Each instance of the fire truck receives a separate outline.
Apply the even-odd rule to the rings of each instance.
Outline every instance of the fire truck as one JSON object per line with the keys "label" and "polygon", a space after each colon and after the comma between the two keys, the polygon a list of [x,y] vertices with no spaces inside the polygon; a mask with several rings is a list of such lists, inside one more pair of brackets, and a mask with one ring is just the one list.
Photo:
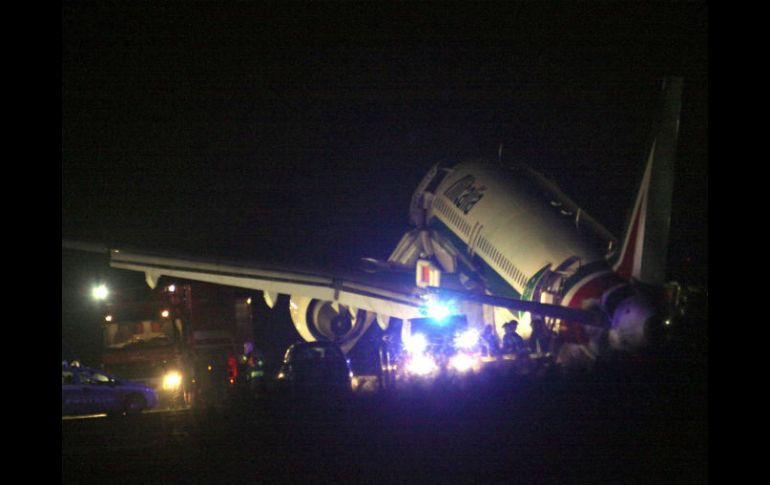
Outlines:
{"label": "fire truck", "polygon": [[140,291],[118,293],[105,307],[102,362],[104,370],[125,378],[145,384],[157,390],[159,398],[159,407],[176,408],[204,404],[220,404],[240,381],[257,377],[258,372],[244,373],[245,349],[253,349],[253,335],[250,297],[241,290],[197,282],[173,282]]}

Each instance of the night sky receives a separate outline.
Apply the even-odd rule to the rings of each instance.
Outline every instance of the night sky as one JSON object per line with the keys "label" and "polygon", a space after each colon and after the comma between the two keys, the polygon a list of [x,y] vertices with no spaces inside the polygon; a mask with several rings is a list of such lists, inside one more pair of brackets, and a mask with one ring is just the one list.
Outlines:
{"label": "night sky", "polygon": [[[495,158],[502,142],[504,162],[523,161],[556,181],[571,198],[620,236],[644,163],[651,113],[663,75],[684,76],[684,94],[669,253],[669,279],[705,284],[707,273],[707,7],[698,3],[657,4],[363,3],[218,4],[200,3],[64,3],[62,22],[62,238],[264,261],[349,266],[365,255],[386,259],[408,226],[408,206],[412,191],[433,163],[453,164],[470,157]],[[63,251],[62,270],[63,340],[77,331],[85,313],[77,311],[87,281],[116,274],[104,269],[104,261]],[[135,285],[136,276],[117,276]]]}

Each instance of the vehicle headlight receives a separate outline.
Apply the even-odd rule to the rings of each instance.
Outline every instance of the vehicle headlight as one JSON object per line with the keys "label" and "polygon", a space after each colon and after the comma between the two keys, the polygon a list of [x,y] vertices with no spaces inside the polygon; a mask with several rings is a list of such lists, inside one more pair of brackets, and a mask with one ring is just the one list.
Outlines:
{"label": "vehicle headlight", "polygon": [[465,353],[458,353],[451,358],[449,363],[450,367],[456,370],[461,373],[467,372],[473,369],[477,364],[477,360],[472,356]]}
{"label": "vehicle headlight", "polygon": [[437,371],[438,367],[434,359],[428,355],[420,354],[411,357],[407,363],[406,370],[411,374],[421,376],[427,376]]}
{"label": "vehicle headlight", "polygon": [[162,389],[165,391],[176,391],[180,388],[182,381],[182,376],[179,372],[175,371],[170,371],[164,375],[162,383]]}
{"label": "vehicle headlight", "polygon": [[418,355],[423,353],[427,347],[428,343],[425,335],[421,333],[412,334],[408,339],[404,341],[404,345],[407,352],[414,355]]}
{"label": "vehicle headlight", "polygon": [[455,336],[455,345],[459,348],[465,350],[471,350],[478,344],[479,340],[479,332],[475,329],[469,329]]}

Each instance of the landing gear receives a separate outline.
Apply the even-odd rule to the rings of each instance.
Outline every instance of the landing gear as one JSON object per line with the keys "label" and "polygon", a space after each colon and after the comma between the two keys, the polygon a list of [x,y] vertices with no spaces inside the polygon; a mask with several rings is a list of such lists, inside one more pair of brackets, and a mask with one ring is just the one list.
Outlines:
{"label": "landing gear", "polygon": [[393,353],[391,352],[389,339],[385,337],[379,347],[379,358],[378,381],[380,390],[390,390],[395,388],[396,384],[396,364]]}

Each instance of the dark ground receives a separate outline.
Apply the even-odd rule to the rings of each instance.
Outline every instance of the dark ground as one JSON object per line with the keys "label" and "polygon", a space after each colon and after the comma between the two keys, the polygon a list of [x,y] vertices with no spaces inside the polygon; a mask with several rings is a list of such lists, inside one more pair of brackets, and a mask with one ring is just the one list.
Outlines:
{"label": "dark ground", "polygon": [[347,401],[299,402],[272,396],[216,410],[145,414],[132,420],[87,419],[62,421],[62,483],[388,483],[481,483],[490,481],[512,483],[707,483],[706,358],[664,358],[618,363],[598,368],[594,374],[535,380],[510,377],[480,379],[465,388],[414,389],[387,395],[358,396]]}

